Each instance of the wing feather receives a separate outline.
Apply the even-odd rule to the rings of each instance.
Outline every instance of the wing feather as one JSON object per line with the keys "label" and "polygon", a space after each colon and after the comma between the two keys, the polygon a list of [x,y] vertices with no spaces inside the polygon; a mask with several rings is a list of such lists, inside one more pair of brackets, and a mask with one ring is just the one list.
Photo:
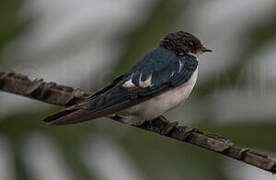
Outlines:
{"label": "wing feather", "polygon": [[[48,123],[56,125],[63,124],[69,124],[76,123],[112,114],[145,101],[164,92],[169,90],[169,89],[187,82],[197,67],[198,63],[194,56],[177,56],[175,53],[160,47],[148,54],[133,67],[130,71],[114,80],[110,85],[98,91],[89,98],[85,102],[68,108],[58,113],[48,117],[44,121]],[[151,86],[146,87],[139,83],[148,79],[151,75]],[[134,87],[127,87],[123,86],[124,83],[130,81],[133,83]]]}

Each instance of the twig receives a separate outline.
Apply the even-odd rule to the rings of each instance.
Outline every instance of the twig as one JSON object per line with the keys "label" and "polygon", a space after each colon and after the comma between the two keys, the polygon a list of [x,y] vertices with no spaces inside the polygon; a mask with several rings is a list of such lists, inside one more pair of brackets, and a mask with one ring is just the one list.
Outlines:
{"label": "twig", "polygon": [[[197,129],[183,126],[179,126],[171,123],[162,117],[161,117],[151,121],[147,121],[140,126],[136,127],[163,135],[168,136],[168,137],[189,143],[224,155],[233,158],[251,165],[276,174],[276,159],[264,154],[250,150],[251,149],[237,147],[226,138],[216,135],[207,134]],[[42,101],[47,103],[64,106],[69,106],[85,100],[90,95],[79,89],[74,89],[70,87],[62,86],[52,82],[47,83],[42,80],[31,80],[26,76],[12,72],[7,72],[0,70],[0,90],[24,96]],[[115,120],[125,123],[118,119]]]}

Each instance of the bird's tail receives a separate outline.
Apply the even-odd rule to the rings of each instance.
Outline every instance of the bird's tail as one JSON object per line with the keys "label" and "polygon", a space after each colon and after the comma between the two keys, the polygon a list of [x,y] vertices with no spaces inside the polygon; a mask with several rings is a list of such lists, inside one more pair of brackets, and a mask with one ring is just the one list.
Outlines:
{"label": "bird's tail", "polygon": [[84,104],[82,105],[77,105],[69,107],[59,112],[49,116],[42,120],[45,122],[50,125],[62,125],[73,124],[89,120],[94,119],[97,117],[93,117],[92,112],[88,110],[86,105]]}
{"label": "bird's tail", "polygon": [[117,111],[117,110],[121,108],[121,106],[116,106],[117,101],[116,100],[120,99],[120,102],[126,99],[127,97],[128,96],[124,96],[126,92],[119,88],[116,89],[116,85],[121,81],[124,76],[122,75],[121,75],[112,82],[111,84],[104,88],[98,91],[91,96],[84,102],[67,108],[55,114],[49,116],[44,119],[44,122],[51,125],[61,125],[72,124],[81,122],[94,119],[111,114]]}

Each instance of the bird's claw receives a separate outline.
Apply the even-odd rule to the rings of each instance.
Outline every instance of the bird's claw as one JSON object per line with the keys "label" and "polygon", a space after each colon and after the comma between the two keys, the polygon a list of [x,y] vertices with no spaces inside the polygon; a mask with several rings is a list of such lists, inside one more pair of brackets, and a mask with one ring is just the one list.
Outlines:
{"label": "bird's claw", "polygon": [[170,133],[178,124],[178,122],[176,121],[172,122],[170,122],[165,126],[167,127],[162,128],[160,134],[162,135],[166,135]]}
{"label": "bird's claw", "polygon": [[196,128],[185,127],[184,136],[183,134],[182,140],[185,141],[193,134],[191,133],[197,132],[201,132]]}

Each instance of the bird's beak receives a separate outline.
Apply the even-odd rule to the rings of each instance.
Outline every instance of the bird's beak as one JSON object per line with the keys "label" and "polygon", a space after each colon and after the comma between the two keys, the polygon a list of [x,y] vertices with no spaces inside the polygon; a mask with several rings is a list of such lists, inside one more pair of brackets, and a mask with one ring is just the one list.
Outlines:
{"label": "bird's beak", "polygon": [[201,51],[204,52],[212,52],[212,50],[205,48],[207,47],[202,47]]}

